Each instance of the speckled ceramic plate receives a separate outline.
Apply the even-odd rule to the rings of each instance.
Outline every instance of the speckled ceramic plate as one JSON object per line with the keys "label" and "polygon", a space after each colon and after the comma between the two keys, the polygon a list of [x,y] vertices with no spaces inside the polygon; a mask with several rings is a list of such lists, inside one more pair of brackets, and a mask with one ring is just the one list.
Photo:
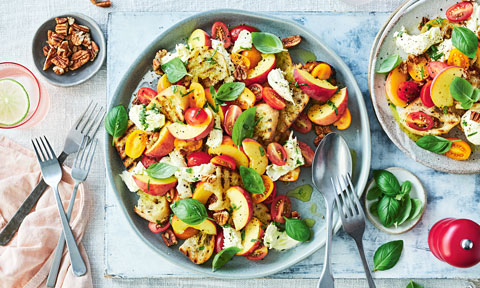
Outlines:
{"label": "speckled ceramic plate", "polygon": [[[375,68],[380,64],[382,60],[389,56],[397,53],[405,59],[407,55],[402,51],[396,47],[393,34],[403,26],[411,33],[419,33],[417,26],[424,15],[431,19],[438,16],[445,17],[445,11],[457,1],[449,0],[434,1],[424,0],[411,0],[404,3],[391,17],[378,34],[371,51],[369,73],[369,89],[374,109],[378,120],[386,133],[396,146],[413,159],[418,162],[433,169],[445,172],[459,174],[476,174],[480,173],[480,153],[477,148],[467,161],[456,161],[445,156],[436,154],[425,150],[417,146],[401,129],[399,125],[395,120],[390,109],[385,92],[385,75],[375,73]],[[455,127],[447,136],[465,139],[464,134]]]}
{"label": "speckled ceramic plate", "polygon": [[[199,28],[209,31],[214,21],[222,21],[230,27],[245,23],[257,27],[262,31],[270,32],[280,36],[301,35],[303,40],[299,47],[291,49],[293,60],[298,63],[307,55],[306,51],[314,52],[316,58],[330,63],[337,70],[337,79],[349,89],[349,106],[352,116],[352,124],[350,128],[340,132],[354,152],[354,165],[353,180],[359,196],[363,191],[369,174],[371,149],[370,132],[367,113],[361,92],[350,70],[341,59],[312,33],[295,23],[287,20],[245,11],[227,10],[216,10],[195,15],[180,22],[159,35],[139,56],[130,67],[114,94],[109,108],[120,105],[128,106],[134,93],[139,86],[146,86],[156,87],[156,81],[149,76],[152,60],[157,50],[164,48],[169,50],[174,49],[175,45],[187,38],[194,29]],[[292,198],[293,209],[298,210],[303,218],[311,218],[315,220],[312,240],[285,252],[270,251],[268,256],[263,261],[250,261],[242,257],[236,257],[221,269],[213,273],[211,269],[211,260],[202,265],[195,265],[185,256],[178,251],[178,246],[166,247],[158,234],[154,234],[149,231],[146,221],[135,214],[133,208],[137,201],[136,193],[130,193],[118,175],[125,169],[111,142],[112,138],[106,135],[105,147],[107,175],[116,196],[121,204],[121,208],[134,231],[153,251],[171,263],[186,269],[205,274],[211,277],[228,278],[253,278],[266,276],[284,270],[311,255],[325,245],[324,201],[319,191],[313,191],[310,201],[304,202]],[[283,194],[299,186],[311,183],[311,168],[302,168],[302,172],[298,181],[287,185],[278,184],[278,193]],[[299,135],[299,139],[313,146],[314,135],[313,134]],[[335,232],[342,226],[336,214],[334,216]],[[125,247],[125,249],[134,249],[134,247]]]}

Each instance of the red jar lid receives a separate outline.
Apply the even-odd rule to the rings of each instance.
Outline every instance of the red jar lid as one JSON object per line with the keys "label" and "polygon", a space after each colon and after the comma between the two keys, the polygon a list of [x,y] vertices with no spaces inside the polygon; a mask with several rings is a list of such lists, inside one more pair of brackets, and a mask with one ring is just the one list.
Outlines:
{"label": "red jar lid", "polygon": [[436,251],[443,260],[453,266],[464,268],[473,266],[480,262],[480,225],[468,219],[458,219],[450,221],[445,221],[443,226],[442,224],[435,233],[435,237],[438,245],[438,251]]}

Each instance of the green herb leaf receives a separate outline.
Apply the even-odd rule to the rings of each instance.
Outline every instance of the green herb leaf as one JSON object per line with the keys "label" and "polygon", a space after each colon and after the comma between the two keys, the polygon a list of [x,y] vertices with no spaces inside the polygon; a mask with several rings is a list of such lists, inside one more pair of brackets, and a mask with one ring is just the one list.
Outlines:
{"label": "green herb leaf", "polygon": [[190,198],[184,199],[176,201],[170,205],[170,207],[174,214],[181,220],[187,224],[192,225],[196,225],[201,223],[208,218],[207,210],[203,204],[199,201],[195,199]]}
{"label": "green herb leaf", "polygon": [[384,194],[388,196],[392,196],[392,197],[399,193],[401,188],[399,183],[397,179],[391,172],[384,170],[373,170],[373,175],[377,184],[379,188]]}
{"label": "green herb leaf", "polygon": [[239,169],[242,180],[243,185],[246,189],[248,191],[251,193],[256,194],[264,194],[265,192],[265,186],[261,177],[257,171],[252,168],[251,168],[244,166],[240,166]]}
{"label": "green herb leaf", "polygon": [[287,51],[283,48],[283,44],[281,40],[275,35],[270,33],[262,32],[253,32],[251,33],[252,37],[252,42],[256,49],[258,50],[262,53],[269,54],[275,54],[283,51]]}
{"label": "green herb leaf", "polygon": [[110,110],[106,116],[104,123],[106,131],[113,137],[112,142],[112,146],[114,143],[114,139],[123,135],[128,127],[128,115],[126,110],[124,106],[121,105],[114,107]]}
{"label": "green herb leaf", "polygon": [[374,200],[379,198],[383,193],[378,186],[376,186],[372,188],[368,191],[366,198],[367,196],[367,200]]}
{"label": "green herb leaf", "polygon": [[401,189],[400,194],[404,196],[409,195],[409,194],[411,190],[412,186],[411,182],[407,180],[408,181],[403,182],[401,186]]}
{"label": "green herb leaf", "polygon": [[161,68],[167,75],[167,77],[170,83],[174,83],[180,81],[184,76],[188,75],[186,68],[184,64],[181,60],[181,59],[177,57],[160,66],[162,67]]}
{"label": "green herb leaf", "polygon": [[378,208],[378,214],[383,226],[387,227],[387,228],[392,226],[397,218],[398,215],[400,210],[400,204],[401,202],[392,197],[386,196],[385,196],[380,200]]}
{"label": "green herb leaf", "polygon": [[332,108],[335,112],[336,115],[338,115],[339,111],[338,113],[338,109],[334,102],[330,101],[332,100],[327,100],[326,104],[327,104],[332,107]]}
{"label": "green herb leaf", "polygon": [[254,106],[244,111],[237,119],[234,124],[232,132],[232,138],[235,144],[240,147],[242,141],[246,138],[252,138],[256,122],[255,121],[255,117],[256,107]]}
{"label": "green herb leaf", "polygon": [[459,50],[468,57],[473,59],[475,57],[478,46],[478,39],[474,32],[469,29],[465,27],[454,27],[452,34],[452,40],[453,46]]}
{"label": "green herb leaf", "polygon": [[399,259],[401,255],[403,248],[403,240],[398,240],[396,241],[392,241],[384,244],[379,247],[376,251],[374,257],[374,272],[378,271],[382,271],[390,269],[395,266]]}
{"label": "green herb leaf", "polygon": [[423,210],[424,205],[422,201],[418,199],[411,199],[412,205],[411,213],[410,214],[408,220],[412,220],[418,218],[421,214]]}
{"label": "green herb leaf", "polygon": [[212,271],[214,272],[222,267],[228,262],[232,259],[235,254],[241,251],[242,250],[237,247],[230,247],[220,251],[220,252],[216,254],[213,260],[212,265]]}
{"label": "green herb leaf", "polygon": [[288,236],[293,239],[299,241],[304,242],[309,240],[311,236],[311,231],[310,229],[304,221],[300,219],[290,218],[286,218],[284,215],[285,223],[285,230]]}
{"label": "green herb leaf", "polygon": [[379,202],[381,201],[377,201],[373,203],[372,203],[369,209],[370,213],[374,216],[378,217],[378,210]]}
{"label": "green herb leaf", "polygon": [[419,284],[418,284],[412,280],[411,280],[407,286],[405,287],[408,288],[423,288],[423,286]]}
{"label": "green herb leaf", "polygon": [[440,154],[444,154],[450,150],[451,146],[454,141],[452,141],[442,137],[433,135],[426,135],[416,141],[417,146],[434,153]]}
{"label": "green herb leaf", "polygon": [[408,197],[408,194],[402,202],[401,208],[396,221],[394,225],[399,226],[409,219],[410,214],[412,209],[412,203],[409,195]]}
{"label": "green herb leaf", "polygon": [[397,54],[390,56],[383,61],[380,66],[376,71],[378,73],[388,73],[394,69],[403,61],[401,57]]}
{"label": "green herb leaf", "polygon": [[444,53],[438,51],[438,48],[435,46],[431,46],[426,52],[429,57],[434,60],[437,60],[441,58],[444,54]]}
{"label": "green herb leaf", "polygon": [[449,91],[453,98],[460,102],[464,109],[470,109],[476,101],[477,102],[480,96],[478,89],[474,89],[472,85],[466,80],[458,76],[454,78],[449,87]]}
{"label": "green herb leaf", "polygon": [[245,88],[245,84],[241,82],[229,82],[231,83],[226,83],[222,84],[218,90],[215,95],[215,99],[221,100],[222,101],[232,101],[238,98]]}
{"label": "green herb leaf", "polygon": [[154,163],[147,168],[146,171],[149,176],[156,179],[165,179],[170,177],[176,172],[178,168],[167,163]]}

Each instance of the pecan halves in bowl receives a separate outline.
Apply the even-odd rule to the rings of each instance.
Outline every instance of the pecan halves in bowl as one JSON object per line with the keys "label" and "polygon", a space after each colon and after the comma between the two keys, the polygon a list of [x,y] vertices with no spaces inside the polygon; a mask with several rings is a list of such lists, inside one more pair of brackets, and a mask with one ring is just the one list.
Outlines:
{"label": "pecan halves in bowl", "polygon": [[81,50],[72,54],[71,58],[70,69],[71,70],[75,70],[79,68],[85,64],[90,60],[90,55],[88,51],[86,50]]}
{"label": "pecan halves in bowl", "polygon": [[54,65],[59,67],[63,69],[66,69],[69,65],[69,59],[67,57],[63,57],[59,55],[56,55],[51,61]]}
{"label": "pecan halves in bowl", "polygon": [[297,35],[293,35],[295,36],[291,36],[281,39],[281,40],[285,49],[292,47],[297,46],[302,40],[301,36]]}

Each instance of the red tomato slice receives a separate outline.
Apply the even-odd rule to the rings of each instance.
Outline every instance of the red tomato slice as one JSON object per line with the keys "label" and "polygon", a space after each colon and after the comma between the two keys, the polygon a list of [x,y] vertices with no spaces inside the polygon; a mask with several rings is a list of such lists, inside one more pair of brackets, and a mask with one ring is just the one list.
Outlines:
{"label": "red tomato slice", "polygon": [[156,97],[157,93],[157,91],[147,87],[143,87],[139,89],[137,93],[137,98],[141,104],[146,105],[147,105]]}
{"label": "red tomato slice", "polygon": [[231,36],[229,31],[227,27],[223,22],[218,21],[213,24],[211,32],[211,38],[214,39],[218,40],[223,42],[224,46],[226,49],[230,47],[231,43]]}
{"label": "red tomato slice", "polygon": [[197,166],[210,163],[212,156],[205,152],[193,152],[187,156],[187,166],[190,167]]}
{"label": "red tomato slice", "polygon": [[264,204],[270,204],[274,201],[273,200],[276,196],[277,191],[276,190],[276,182],[273,182],[273,190],[269,196],[268,196],[266,200],[263,201]]}
{"label": "red tomato slice", "polygon": [[244,257],[252,261],[256,261],[261,260],[267,256],[268,252],[268,247],[261,245],[260,247],[256,249],[250,254]]}
{"label": "red tomato slice", "polygon": [[413,113],[409,113],[406,120],[406,124],[411,128],[420,131],[426,131],[432,128],[434,123],[434,121],[432,117],[427,114],[423,112],[411,112]]}
{"label": "red tomato slice", "polygon": [[264,97],[262,96],[263,90],[263,86],[257,83],[256,83],[254,84],[253,84],[248,87],[254,94],[257,102],[261,100]]}
{"label": "red tomato slice", "polygon": [[473,5],[471,2],[467,1],[462,1],[464,2],[457,3],[450,7],[446,12],[446,16],[450,22],[460,22],[466,20],[472,15],[473,11]]}
{"label": "red tomato slice", "polygon": [[223,229],[218,229],[218,232],[216,237],[215,252],[215,253],[219,253],[222,249],[223,251],[224,238],[223,233]]}
{"label": "red tomato slice", "polygon": [[304,166],[309,167],[312,165],[315,153],[311,147],[307,144],[305,142],[299,141],[298,142],[299,147],[301,150],[302,155],[304,158],[305,162]]}
{"label": "red tomato slice", "polygon": [[231,170],[235,170],[236,168],[235,159],[230,156],[226,155],[220,155],[213,158],[212,158],[210,162],[215,165],[225,167]]}
{"label": "red tomato slice", "polygon": [[447,67],[448,67],[448,64],[438,61],[433,61],[427,64],[427,71],[431,78],[433,79],[443,70]]}
{"label": "red tomato slice", "polygon": [[266,103],[275,109],[280,110],[284,109],[286,105],[284,99],[273,89],[269,87],[264,87],[263,89],[262,96]]}
{"label": "red tomato slice", "polygon": [[151,165],[160,161],[156,159],[157,158],[146,156],[147,155],[143,155],[141,159],[141,162],[145,168],[147,168]]}
{"label": "red tomato slice", "polygon": [[413,81],[405,81],[401,83],[400,84],[397,93],[398,97],[402,100],[408,102],[412,101],[417,98],[420,94],[420,90],[417,83]]}
{"label": "red tomato slice", "polygon": [[226,133],[231,136],[233,132],[233,128],[236,121],[238,117],[242,114],[242,110],[239,106],[235,105],[230,105],[225,114],[224,121],[224,128]]}
{"label": "red tomato slice", "polygon": [[185,113],[185,119],[187,123],[188,124],[192,126],[196,126],[201,124],[205,122],[208,118],[208,114],[202,108],[198,108],[194,107],[195,108],[188,108],[186,112]]}
{"label": "red tomato slice", "polygon": [[239,25],[235,27],[230,31],[232,40],[235,41],[237,40],[239,35],[242,30],[246,30],[250,32],[258,32],[260,31],[256,28],[248,25]]}
{"label": "red tomato slice", "polygon": [[284,195],[279,195],[277,196],[276,196],[271,205],[270,214],[271,212],[271,217],[272,221],[275,221],[280,223],[284,223],[285,219],[282,217],[290,218],[291,216],[291,202],[288,196]]}
{"label": "red tomato slice", "polygon": [[301,112],[298,117],[292,125],[292,128],[296,131],[305,134],[311,131],[312,127],[312,123],[311,121],[305,113]]}
{"label": "red tomato slice", "polygon": [[420,93],[420,97],[422,102],[424,106],[430,108],[434,106],[434,104],[431,98],[431,89],[432,81],[428,81],[422,88]]}
{"label": "red tomato slice", "polygon": [[149,222],[148,226],[151,232],[156,233],[160,233],[166,230],[170,227],[170,223],[171,222],[167,221],[164,223],[160,224],[152,222]]}
{"label": "red tomato slice", "polygon": [[287,160],[288,155],[283,146],[276,142],[273,142],[267,145],[267,156],[272,163],[276,165],[281,166],[285,165]]}

